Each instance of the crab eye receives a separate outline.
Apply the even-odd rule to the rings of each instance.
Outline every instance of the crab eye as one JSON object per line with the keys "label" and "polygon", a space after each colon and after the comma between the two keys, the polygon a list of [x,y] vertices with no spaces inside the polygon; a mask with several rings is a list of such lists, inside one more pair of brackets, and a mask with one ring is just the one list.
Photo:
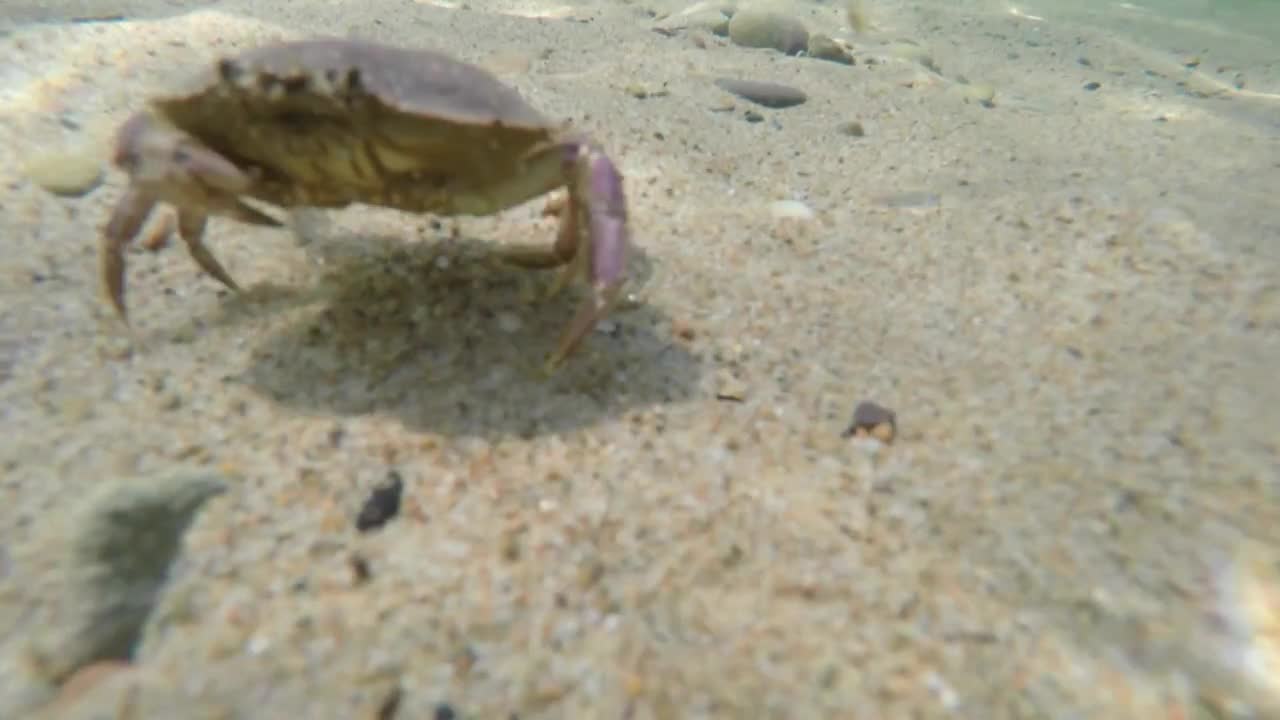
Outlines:
{"label": "crab eye", "polygon": [[242,73],[242,70],[236,62],[230,59],[223,59],[218,61],[217,66],[217,71],[219,76],[224,82],[231,83],[235,83]]}
{"label": "crab eye", "polygon": [[361,77],[359,69],[355,68],[350,68],[347,72],[345,78],[343,78],[342,89],[348,91],[356,89],[361,84]]}

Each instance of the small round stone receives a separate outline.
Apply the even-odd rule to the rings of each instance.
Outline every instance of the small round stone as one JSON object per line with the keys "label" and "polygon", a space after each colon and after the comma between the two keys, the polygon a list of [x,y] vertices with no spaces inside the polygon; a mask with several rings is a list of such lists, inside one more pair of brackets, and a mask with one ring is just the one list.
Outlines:
{"label": "small round stone", "polygon": [[827,35],[815,33],[808,38],[807,53],[810,57],[850,65],[854,65],[854,58],[846,48]]}
{"label": "small round stone", "polygon": [[782,200],[771,203],[769,207],[771,216],[776,220],[811,220],[814,216],[814,212],[809,206],[802,202],[793,200]]}
{"label": "small round stone", "polygon": [[88,194],[100,184],[103,178],[103,168],[99,158],[84,149],[74,149],[47,153],[29,158],[24,167],[24,174],[43,189],[53,194],[66,197],[78,197]]}
{"label": "small round stone", "polygon": [[772,82],[726,78],[719,78],[714,82],[718,87],[737,96],[763,106],[778,109],[790,107],[802,104],[807,101],[807,96],[803,91],[790,86]]}
{"label": "small round stone", "polygon": [[738,11],[729,23],[729,36],[732,42],[743,47],[766,48],[774,49],[789,55],[795,55],[805,51],[808,46],[809,34],[803,23],[792,17],[778,12],[748,9]]}

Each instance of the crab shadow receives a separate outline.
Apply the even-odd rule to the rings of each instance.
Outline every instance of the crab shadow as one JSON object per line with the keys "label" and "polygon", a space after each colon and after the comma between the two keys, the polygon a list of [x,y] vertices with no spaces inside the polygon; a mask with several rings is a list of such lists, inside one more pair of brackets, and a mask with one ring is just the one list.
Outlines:
{"label": "crab shadow", "polygon": [[[400,238],[362,236],[304,241],[307,252],[326,268],[306,307],[289,309],[290,321],[255,347],[253,363],[235,379],[280,404],[309,413],[346,416],[387,415],[397,417],[406,427],[455,436],[530,437],[575,429],[642,407],[677,402],[692,396],[701,372],[697,358],[661,333],[669,324],[659,311],[639,301],[618,309],[549,377],[541,373],[542,362],[583,297],[586,288],[577,281],[557,296],[546,297],[555,272],[524,269],[500,260],[494,243],[466,238],[407,244]],[[648,258],[638,249],[628,261],[635,288],[652,272]]]}

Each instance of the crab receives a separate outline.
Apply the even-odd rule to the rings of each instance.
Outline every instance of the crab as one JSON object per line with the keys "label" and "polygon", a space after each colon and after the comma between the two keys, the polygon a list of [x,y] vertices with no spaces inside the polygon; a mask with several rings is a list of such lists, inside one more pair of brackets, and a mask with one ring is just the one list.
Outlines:
{"label": "crab", "polygon": [[403,48],[356,40],[323,38],[270,44],[215,61],[180,92],[152,100],[146,108],[129,116],[117,130],[112,162],[130,178],[102,232],[100,270],[104,290],[122,321],[128,323],[125,295],[125,252],[157,205],[168,204],[176,210],[178,233],[198,267],[235,292],[240,288],[203,242],[208,218],[220,216],[251,225],[280,227],[284,224],[251,203],[256,202],[282,208],[337,208],[361,204],[447,217],[492,215],[562,189],[566,191],[547,202],[560,219],[555,242],[512,245],[499,252],[506,260],[523,267],[561,269],[548,294],[558,294],[576,275],[586,280],[590,289],[543,365],[549,372],[558,367],[613,308],[623,287],[630,238],[622,176],[612,160],[592,139],[547,119],[489,72],[432,50]]}

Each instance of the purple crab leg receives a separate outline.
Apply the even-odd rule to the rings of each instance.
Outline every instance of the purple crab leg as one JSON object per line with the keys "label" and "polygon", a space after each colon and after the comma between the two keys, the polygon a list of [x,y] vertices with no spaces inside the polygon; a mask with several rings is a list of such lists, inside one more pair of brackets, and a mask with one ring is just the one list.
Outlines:
{"label": "purple crab leg", "polygon": [[562,277],[567,280],[569,274],[577,271],[586,272],[591,290],[563,332],[557,348],[546,361],[545,370],[551,372],[557,369],[615,304],[625,281],[625,269],[630,240],[623,180],[615,165],[599,148],[584,142],[569,145],[569,161],[572,165],[573,181],[569,183],[570,193],[568,212],[573,213],[567,220],[573,224],[570,242],[581,240],[584,232],[586,243],[578,242],[572,265]]}

